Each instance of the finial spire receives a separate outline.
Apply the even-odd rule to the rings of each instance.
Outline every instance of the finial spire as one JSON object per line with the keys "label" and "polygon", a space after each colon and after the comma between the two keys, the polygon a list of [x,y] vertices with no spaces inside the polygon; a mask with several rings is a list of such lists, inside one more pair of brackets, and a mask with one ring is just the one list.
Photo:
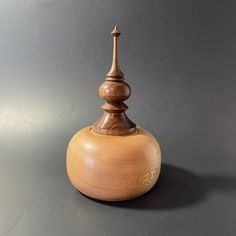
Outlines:
{"label": "finial spire", "polygon": [[136,125],[126,116],[125,111],[129,107],[123,102],[128,99],[131,93],[131,89],[129,85],[124,81],[124,76],[120,69],[118,64],[117,49],[117,38],[119,37],[120,33],[116,25],[114,29],[111,33],[113,36],[113,59],[111,68],[105,80],[99,88],[99,95],[105,100],[105,104],[102,107],[104,114],[100,118],[93,126],[93,131],[100,134],[109,135],[125,135],[130,134],[136,132]]}
{"label": "finial spire", "polygon": [[108,78],[109,76],[109,79],[114,80],[124,79],[123,77],[124,75],[120,69],[118,61],[118,37],[119,37],[121,33],[119,32],[118,27],[116,24],[112,32],[111,33],[113,37],[113,54],[112,65],[110,70],[107,75]]}

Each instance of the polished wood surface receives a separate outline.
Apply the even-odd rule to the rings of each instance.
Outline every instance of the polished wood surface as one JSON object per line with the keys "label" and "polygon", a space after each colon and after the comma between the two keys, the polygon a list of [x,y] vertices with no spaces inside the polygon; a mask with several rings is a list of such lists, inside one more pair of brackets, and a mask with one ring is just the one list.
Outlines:
{"label": "polished wood surface", "polygon": [[124,75],[121,70],[119,66],[118,59],[118,38],[121,34],[118,29],[117,24],[111,33],[113,37],[113,52],[112,65],[110,70],[107,74],[107,76],[110,80],[114,80],[123,79]]}
{"label": "polished wood surface", "polygon": [[137,127],[136,132],[130,135],[116,136],[101,135],[94,132],[93,131],[91,126],[83,129],[76,134],[72,139],[68,147],[67,154],[67,170],[69,178],[73,185],[80,191],[86,195],[97,199],[109,201],[117,201],[126,200],[140,196],[152,188],[156,182],[160,174],[161,156],[160,147],[154,136],[143,128]]}
{"label": "polished wood surface", "polygon": [[118,38],[121,34],[116,25],[114,29],[111,33],[113,37],[113,54],[112,65],[110,71],[108,72],[106,80],[102,84],[99,89],[99,93],[100,97],[104,99],[106,102],[102,107],[104,113],[100,119],[95,123],[93,127],[93,131],[97,133],[109,135],[125,135],[130,134],[135,132],[136,128],[135,123],[130,120],[125,113],[125,110],[129,107],[123,102],[128,99],[131,93],[131,89],[129,85],[124,81],[124,75],[121,71],[118,61],[118,53],[117,42]]}
{"label": "polished wood surface", "polygon": [[125,110],[129,107],[123,102],[129,97],[131,92],[131,88],[124,80],[124,76],[119,67],[117,53],[117,39],[120,34],[116,25],[112,33],[114,42],[113,45],[113,59],[111,69],[108,73],[106,79],[99,88],[99,95],[106,101],[102,108],[105,112],[96,123],[77,132],[71,140],[68,146],[66,163],[68,176],[72,184],[81,192],[86,195],[96,199],[110,201],[119,201],[131,199],[139,196],[150,190],[154,185],[159,177],[161,166],[161,153],[159,144],[153,135],[144,129],[136,126],[126,115]]}

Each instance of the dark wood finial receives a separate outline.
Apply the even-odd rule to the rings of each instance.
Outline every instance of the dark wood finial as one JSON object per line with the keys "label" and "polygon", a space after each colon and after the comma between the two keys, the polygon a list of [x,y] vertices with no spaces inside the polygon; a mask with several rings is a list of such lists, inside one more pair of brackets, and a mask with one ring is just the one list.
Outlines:
{"label": "dark wood finial", "polygon": [[120,69],[118,61],[118,38],[120,35],[121,34],[118,29],[117,24],[111,33],[113,37],[113,54],[112,65],[110,70],[106,76],[110,78],[110,80],[123,79],[124,74],[122,72]]}
{"label": "dark wood finial", "polygon": [[124,135],[134,133],[136,130],[136,125],[126,116],[125,111],[128,107],[124,102],[129,97],[131,93],[131,89],[129,85],[124,81],[124,75],[121,71],[118,62],[117,39],[121,33],[119,31],[116,25],[114,29],[111,33],[113,36],[113,54],[112,65],[110,70],[107,75],[105,82],[100,86],[99,91],[99,95],[107,102],[101,107],[104,111],[103,115],[93,126],[93,131],[101,134],[112,135]]}

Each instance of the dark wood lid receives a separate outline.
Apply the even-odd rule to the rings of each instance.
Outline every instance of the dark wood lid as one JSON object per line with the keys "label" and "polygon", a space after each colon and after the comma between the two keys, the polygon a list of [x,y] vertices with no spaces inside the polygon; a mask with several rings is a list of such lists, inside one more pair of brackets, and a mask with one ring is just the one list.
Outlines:
{"label": "dark wood lid", "polygon": [[93,131],[100,134],[111,135],[125,135],[133,133],[136,131],[136,125],[126,116],[125,111],[128,107],[124,102],[127,98],[128,99],[131,93],[131,89],[129,85],[124,81],[124,75],[121,70],[118,61],[118,38],[121,34],[116,25],[114,29],[111,33],[113,37],[113,55],[111,68],[106,77],[105,82],[103,82],[99,89],[99,93],[100,97],[104,99],[106,103],[102,107],[104,113],[100,119],[93,125]]}

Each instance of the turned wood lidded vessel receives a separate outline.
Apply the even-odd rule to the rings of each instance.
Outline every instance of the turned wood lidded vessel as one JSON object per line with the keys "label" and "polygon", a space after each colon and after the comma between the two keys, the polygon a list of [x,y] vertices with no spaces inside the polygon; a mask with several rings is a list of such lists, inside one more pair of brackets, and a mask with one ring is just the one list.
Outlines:
{"label": "turned wood lidded vessel", "polygon": [[114,29],[111,33],[113,37],[113,56],[112,65],[105,80],[99,88],[99,95],[106,101],[102,108],[105,112],[96,123],[81,130],[75,134],[68,145],[66,162],[68,175],[71,182],[79,191],[88,196],[96,199],[110,201],[119,201],[131,199],[139,196],[150,190],[155,184],[160,174],[161,160],[161,154],[159,144],[153,135],[143,128],[139,127],[126,116],[125,111],[128,107],[124,102],[131,95],[131,88],[124,80],[124,75],[121,71],[118,63],[117,48],[117,41],[120,34],[116,25]]}

